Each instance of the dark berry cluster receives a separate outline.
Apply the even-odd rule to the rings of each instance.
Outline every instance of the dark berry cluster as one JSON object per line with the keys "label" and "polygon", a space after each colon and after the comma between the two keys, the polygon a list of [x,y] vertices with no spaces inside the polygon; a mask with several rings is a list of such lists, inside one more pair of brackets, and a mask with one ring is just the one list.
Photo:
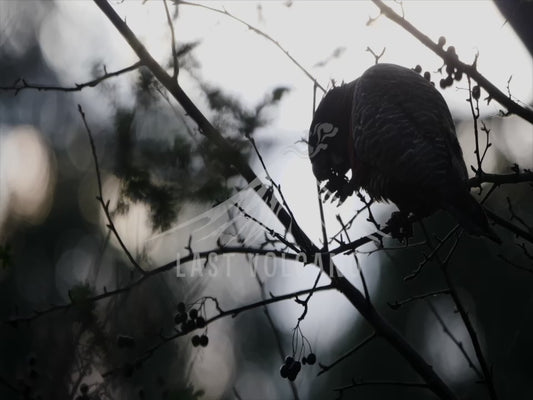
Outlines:
{"label": "dark berry cluster", "polygon": [[439,84],[442,89],[452,86],[454,80],[459,81],[463,78],[463,71],[459,69],[456,65],[457,65],[458,57],[454,46],[449,46],[446,51],[447,56],[446,61],[446,77],[440,80]]}
{"label": "dark berry cluster", "polygon": [[200,335],[194,335],[192,338],[192,343],[194,347],[203,346],[201,347],[205,347],[208,345],[209,339],[208,341],[208,336],[204,334]]}
{"label": "dark berry cluster", "polygon": [[[425,71],[423,74],[424,79],[425,79],[433,85],[434,85],[434,82],[431,81],[431,75],[429,71]],[[422,70],[422,68],[420,65],[416,65],[413,69],[416,73],[421,74]]]}
{"label": "dark berry cluster", "polygon": [[312,365],[316,362],[316,356],[313,352],[308,355],[303,357],[301,362],[294,359],[293,357],[289,356],[286,357],[283,364],[280,368],[280,374],[282,378],[287,378],[292,381],[294,381],[301,369],[302,364],[305,365],[305,364]]}
{"label": "dark berry cluster", "polygon": [[17,388],[20,392],[22,399],[30,399],[34,400],[43,399],[43,395],[39,393],[39,388],[40,374],[38,371],[36,366],[37,362],[37,358],[34,354],[30,354],[27,359],[27,363],[25,373],[17,376]]}
{"label": "dark berry cluster", "polygon": [[304,364],[313,365],[316,361],[316,356],[314,353],[310,353],[310,354],[305,357],[305,355],[302,359],[302,364]]}
{"label": "dark berry cluster", "polygon": [[[178,311],[174,318],[174,322],[180,326],[181,331],[185,333],[190,332],[197,328],[201,329],[206,327],[206,321],[204,317],[200,314],[200,310],[195,308],[190,309],[187,313],[185,304],[181,301],[177,306]],[[192,338],[192,343],[194,347],[203,346],[201,347],[206,347],[209,341],[208,337],[205,333],[201,335],[194,335]]]}
{"label": "dark berry cluster", "polygon": [[480,87],[478,85],[474,85],[472,89],[472,96],[475,100],[479,100],[480,96]]}
{"label": "dark berry cluster", "polygon": [[174,317],[175,324],[180,325],[181,332],[189,332],[197,328],[205,328],[206,324],[205,318],[199,314],[199,310],[193,308],[187,313],[185,304],[182,302],[180,302],[177,307],[178,311]]}

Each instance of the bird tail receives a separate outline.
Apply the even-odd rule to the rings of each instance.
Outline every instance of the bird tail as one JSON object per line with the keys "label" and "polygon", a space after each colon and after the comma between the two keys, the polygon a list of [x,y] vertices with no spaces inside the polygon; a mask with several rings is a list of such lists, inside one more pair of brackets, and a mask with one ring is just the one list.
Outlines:
{"label": "bird tail", "polygon": [[443,207],[454,216],[462,227],[470,234],[477,236],[484,236],[499,244],[503,243],[490,226],[481,205],[466,191],[454,192]]}

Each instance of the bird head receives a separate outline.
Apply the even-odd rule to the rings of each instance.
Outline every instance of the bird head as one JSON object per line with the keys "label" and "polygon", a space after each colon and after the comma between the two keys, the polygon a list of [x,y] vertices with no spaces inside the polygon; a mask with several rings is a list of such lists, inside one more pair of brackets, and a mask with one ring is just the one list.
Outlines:
{"label": "bird head", "polygon": [[350,117],[354,82],[331,89],[321,101],[315,113],[309,131],[308,150],[313,172],[318,181],[326,181],[325,188],[343,201],[354,190],[348,190],[349,182],[346,174],[350,168],[350,159],[348,147],[349,143]]}

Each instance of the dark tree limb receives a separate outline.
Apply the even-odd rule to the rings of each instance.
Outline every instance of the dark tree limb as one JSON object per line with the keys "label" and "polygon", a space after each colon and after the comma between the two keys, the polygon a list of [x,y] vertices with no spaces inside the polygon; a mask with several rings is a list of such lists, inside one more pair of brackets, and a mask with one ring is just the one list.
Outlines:
{"label": "dark tree limb", "polygon": [[379,8],[381,13],[394,22],[398,24],[436,54],[443,59],[446,64],[451,65],[462,71],[474,80],[489,94],[490,98],[495,100],[506,108],[509,114],[515,114],[528,121],[533,124],[533,109],[522,107],[494,85],[478,71],[475,62],[471,65],[465,63],[459,60],[456,56],[454,57],[441,46],[420,31],[407,20],[398,14],[381,0],[372,0],[375,5]]}

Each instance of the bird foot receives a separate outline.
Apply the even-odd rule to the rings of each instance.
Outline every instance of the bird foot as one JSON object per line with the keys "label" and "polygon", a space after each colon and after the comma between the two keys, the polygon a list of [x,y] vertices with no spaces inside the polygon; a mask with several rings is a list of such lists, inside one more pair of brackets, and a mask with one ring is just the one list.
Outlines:
{"label": "bird foot", "polygon": [[386,224],[390,231],[391,236],[396,239],[403,243],[405,239],[406,244],[409,238],[413,236],[413,230],[412,225],[408,218],[408,214],[400,211],[397,211],[392,213],[391,217]]}

